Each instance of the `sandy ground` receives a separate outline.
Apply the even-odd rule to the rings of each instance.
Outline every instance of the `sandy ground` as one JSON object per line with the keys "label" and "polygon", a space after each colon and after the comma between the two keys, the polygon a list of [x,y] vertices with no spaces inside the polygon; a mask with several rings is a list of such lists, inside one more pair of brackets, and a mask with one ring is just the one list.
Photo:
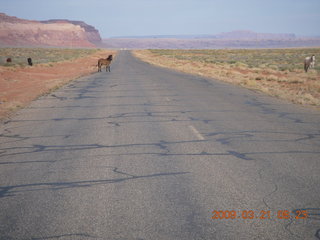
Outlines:
{"label": "sandy ground", "polygon": [[104,58],[110,54],[115,55],[116,51],[106,50],[101,50],[91,55],[73,60],[55,63],[39,64],[34,66],[20,67],[4,67],[0,66],[0,120],[8,117],[17,110],[29,104],[33,100],[42,95],[46,94],[71,81],[78,78],[92,73],[97,71],[97,59]]}

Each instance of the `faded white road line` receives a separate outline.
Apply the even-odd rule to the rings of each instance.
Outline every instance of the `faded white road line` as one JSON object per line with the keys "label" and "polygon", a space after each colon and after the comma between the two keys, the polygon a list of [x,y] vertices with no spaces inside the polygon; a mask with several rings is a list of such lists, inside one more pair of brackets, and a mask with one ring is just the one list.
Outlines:
{"label": "faded white road line", "polygon": [[190,125],[188,126],[190,130],[194,133],[199,140],[205,140],[205,139],[201,134],[194,126]]}

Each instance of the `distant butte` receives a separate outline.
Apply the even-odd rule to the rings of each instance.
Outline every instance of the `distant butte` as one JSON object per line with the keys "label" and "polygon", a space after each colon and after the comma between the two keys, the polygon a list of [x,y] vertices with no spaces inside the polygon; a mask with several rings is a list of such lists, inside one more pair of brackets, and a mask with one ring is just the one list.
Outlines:
{"label": "distant butte", "polygon": [[320,37],[299,37],[292,33],[259,33],[247,30],[237,30],[235,31],[222,33],[214,35],[212,34],[190,35],[158,35],[136,36],[126,36],[103,39],[101,46],[109,48],[147,49],[212,49],[235,48],[277,48],[300,47],[320,47]]}
{"label": "distant butte", "polygon": [[95,47],[96,45],[101,43],[101,38],[98,30],[82,21],[58,20],[38,21],[22,19],[4,14],[5,13],[0,13],[0,46],[43,46],[66,47]]}

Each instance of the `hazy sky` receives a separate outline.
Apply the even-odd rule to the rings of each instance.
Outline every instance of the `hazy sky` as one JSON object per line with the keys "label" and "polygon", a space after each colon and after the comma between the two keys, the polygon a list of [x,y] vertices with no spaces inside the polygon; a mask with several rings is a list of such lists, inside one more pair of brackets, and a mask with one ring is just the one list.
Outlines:
{"label": "hazy sky", "polygon": [[114,36],[141,35],[193,34],[213,34],[235,30],[250,30],[267,33],[294,33],[298,35],[320,36],[320,0],[0,0],[0,11],[12,16],[28,19],[37,20],[60,19],[81,20],[96,27],[103,38]]}

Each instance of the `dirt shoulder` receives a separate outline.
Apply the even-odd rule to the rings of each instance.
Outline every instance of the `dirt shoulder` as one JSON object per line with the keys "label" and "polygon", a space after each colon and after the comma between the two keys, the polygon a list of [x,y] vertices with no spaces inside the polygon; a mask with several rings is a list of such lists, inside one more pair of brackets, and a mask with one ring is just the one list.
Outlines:
{"label": "dirt shoulder", "polygon": [[33,100],[40,96],[48,93],[77,78],[88,75],[97,71],[97,60],[100,58],[105,58],[110,54],[116,55],[116,51],[106,50],[101,50],[87,56],[67,61],[39,64],[33,66],[15,67],[6,67],[0,66],[0,119],[3,119],[9,116],[15,111],[29,104]]}

